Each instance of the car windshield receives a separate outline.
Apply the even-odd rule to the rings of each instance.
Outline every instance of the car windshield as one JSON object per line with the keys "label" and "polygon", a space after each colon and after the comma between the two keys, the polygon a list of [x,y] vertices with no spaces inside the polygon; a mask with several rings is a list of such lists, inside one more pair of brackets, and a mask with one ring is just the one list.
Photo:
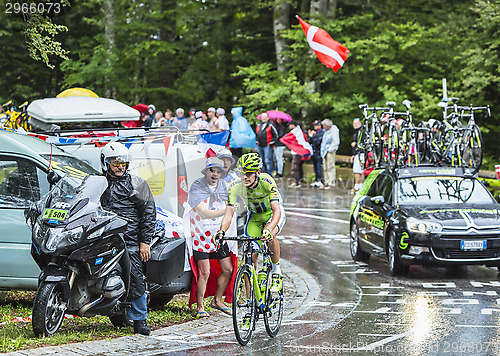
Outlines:
{"label": "car windshield", "polygon": [[51,167],[58,172],[60,176],[64,176],[68,175],[73,178],[80,181],[77,183],[81,185],[81,180],[83,180],[86,176],[91,175],[97,175],[101,174],[92,167],[86,163],[76,158],[71,156],[57,155],[42,155],[45,159],[50,160],[51,158]]}
{"label": "car windshield", "polygon": [[484,186],[476,179],[470,178],[448,177],[421,177],[417,178],[408,178],[399,180],[397,188],[398,202],[401,204],[414,204],[437,205],[462,203],[475,204],[494,203],[494,200]]}

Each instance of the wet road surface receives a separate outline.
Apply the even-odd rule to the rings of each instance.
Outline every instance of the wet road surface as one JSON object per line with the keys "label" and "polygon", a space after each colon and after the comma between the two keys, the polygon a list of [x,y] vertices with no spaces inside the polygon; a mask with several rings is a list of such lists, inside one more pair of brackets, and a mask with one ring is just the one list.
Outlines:
{"label": "wet road surface", "polygon": [[[301,189],[285,189],[283,193],[287,216],[287,222],[280,238],[282,257],[308,272],[314,277],[318,287],[317,298],[311,298],[302,312],[285,318],[279,334],[273,339],[268,337],[260,320],[250,343],[243,347],[238,344],[232,332],[232,326],[215,336],[211,334],[212,346],[196,347],[195,343],[176,353],[203,354],[282,354],[286,355],[297,354],[393,354],[398,355],[489,354],[500,354],[499,328],[500,304],[500,282],[496,269],[479,266],[440,268],[412,266],[408,277],[391,277],[386,262],[373,256],[367,264],[352,261],[349,250],[348,225],[349,210],[352,196],[346,189],[323,190]],[[286,295],[290,300],[299,296]]]}

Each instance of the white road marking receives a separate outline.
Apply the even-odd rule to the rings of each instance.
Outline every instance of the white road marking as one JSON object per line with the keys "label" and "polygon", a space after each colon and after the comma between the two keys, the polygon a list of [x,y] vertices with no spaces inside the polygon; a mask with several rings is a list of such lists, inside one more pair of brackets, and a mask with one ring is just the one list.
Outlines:
{"label": "white road marking", "polygon": [[354,310],[355,313],[359,313],[376,314],[401,314],[404,313],[400,311],[396,312],[390,310],[392,309],[389,307],[381,307],[381,308],[371,311]]}
{"label": "white road marking", "polygon": [[404,299],[398,299],[395,301],[378,301],[379,304],[405,304],[408,302]]}
{"label": "white road marking", "polygon": [[378,322],[376,323],[375,324],[375,325],[388,326],[396,326],[400,327],[401,326],[406,326],[410,324],[393,323],[386,323],[382,322]]}
{"label": "white road marking", "polygon": [[338,213],[350,213],[350,210],[348,209],[335,209],[315,208],[305,208],[307,207],[301,208],[303,207],[299,208],[289,207],[285,206],[285,207],[287,211],[289,210],[308,211],[320,211]]}
{"label": "white road marking", "polygon": [[355,307],[357,303],[353,302],[344,302],[342,303],[338,303],[331,306],[338,307]]}
{"label": "white road marking", "polygon": [[380,273],[378,271],[374,271],[364,268],[359,268],[355,271],[344,271],[340,273],[345,274],[376,274]]}
{"label": "white road marking", "polygon": [[394,335],[373,343],[357,349],[359,351],[371,351],[384,345],[388,343],[404,337],[411,333],[413,331],[411,330],[400,334]]}
{"label": "white road marking", "polygon": [[331,218],[320,216],[313,215],[300,213],[291,212],[287,212],[287,215],[298,216],[304,217],[321,220],[339,223],[346,224],[347,224],[348,226],[349,222],[344,220]]}
{"label": "white road marking", "polygon": [[365,293],[362,295],[369,296],[382,296],[397,297],[401,297],[404,295],[400,294],[390,294],[389,295],[390,291],[380,291],[379,293],[375,294],[369,294]]}
{"label": "white road marking", "polygon": [[388,288],[401,289],[405,287],[400,286],[392,286],[388,283],[382,283],[378,286],[361,286],[361,288],[377,288],[384,289]]}
{"label": "white road marking", "polygon": [[323,323],[326,321],[318,320],[291,320],[289,321],[284,321],[280,324],[283,325],[296,325],[313,323],[317,324],[318,323]]}
{"label": "white road marking", "polygon": [[361,333],[356,334],[359,336],[364,336],[381,337],[390,337],[395,335],[393,334],[377,334]]}
{"label": "white road marking", "polygon": [[455,325],[456,327],[469,328],[500,328],[500,325]]}

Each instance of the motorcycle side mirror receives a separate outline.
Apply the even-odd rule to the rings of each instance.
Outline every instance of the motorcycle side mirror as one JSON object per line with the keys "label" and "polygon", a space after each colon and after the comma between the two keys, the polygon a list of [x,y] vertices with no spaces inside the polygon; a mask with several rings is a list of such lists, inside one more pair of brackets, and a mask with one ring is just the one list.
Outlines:
{"label": "motorcycle side mirror", "polygon": [[55,184],[60,180],[60,176],[52,170],[48,172],[47,176],[47,180],[50,185],[54,185]]}

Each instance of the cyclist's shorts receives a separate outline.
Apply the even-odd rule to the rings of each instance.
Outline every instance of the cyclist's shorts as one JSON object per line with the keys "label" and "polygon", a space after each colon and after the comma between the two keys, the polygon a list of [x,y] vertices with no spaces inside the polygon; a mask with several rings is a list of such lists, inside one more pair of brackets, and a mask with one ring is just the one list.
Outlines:
{"label": "cyclist's shorts", "polygon": [[[270,213],[266,213],[260,214],[250,213],[249,218],[248,216],[247,223],[245,229],[245,235],[252,237],[262,237],[262,232],[266,224],[270,222],[272,218],[272,212]],[[280,233],[286,221],[285,212],[283,206],[280,205],[280,219],[277,225],[278,230],[278,234]],[[253,247],[259,247],[257,244]],[[256,241],[253,242],[256,243]]]}

